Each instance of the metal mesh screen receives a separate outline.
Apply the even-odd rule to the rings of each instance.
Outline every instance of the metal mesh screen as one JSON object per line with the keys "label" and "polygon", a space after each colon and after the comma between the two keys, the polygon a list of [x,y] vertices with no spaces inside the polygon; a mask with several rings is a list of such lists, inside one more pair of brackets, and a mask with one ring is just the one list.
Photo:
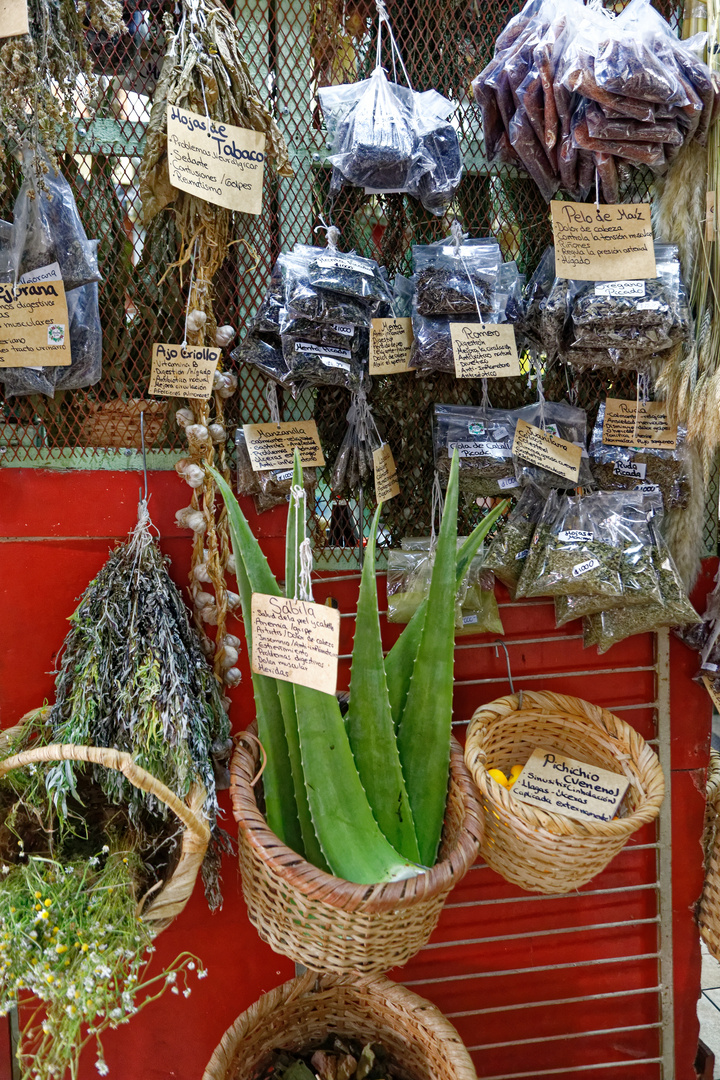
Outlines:
{"label": "metal mesh screen", "polygon": [[[362,0],[251,0],[236,11],[254,80],[273,107],[290,149],[295,178],[281,181],[266,173],[263,213],[258,218],[236,214],[234,236],[241,239],[215,279],[217,320],[242,327],[264,296],[274,258],[297,242],[311,242],[317,225],[330,217],[341,230],[341,246],[378,259],[392,273],[410,271],[410,244],[441,238],[456,214],[470,235],[496,234],[506,258],[515,258],[522,272],[532,271],[550,238],[549,212],[534,183],[511,168],[491,169],[484,158],[480,114],[471,101],[470,82],[491,56],[496,35],[521,4],[516,0],[481,6],[462,0],[390,4],[390,14],[412,84],[419,89],[434,87],[458,102],[457,119],[466,172],[448,218],[437,220],[412,199],[401,195],[371,196],[346,186],[330,206],[328,166],[316,86],[366,77],[375,62],[374,3]],[[137,401],[147,397],[152,342],[181,340],[189,273],[169,268],[178,254],[173,211],[168,208],[145,233],[140,224],[137,176],[149,106],[164,48],[160,9],[131,11],[126,3],[127,33],[113,40],[90,39],[96,66],[107,84],[102,106],[95,121],[79,120],[77,152],[61,161],[74,189],[87,235],[100,238],[100,303],[104,337],[103,378],[95,388],[43,397],[0,399],[0,444],[6,465],[73,462],[91,467],[107,449],[140,445]],[[434,401],[480,403],[481,389],[478,381],[408,374],[375,378],[370,400],[380,429],[394,451],[402,493],[386,505],[385,524],[389,537],[428,533],[432,466],[431,414]],[[282,402],[285,418],[316,417],[330,465],[344,434],[349,393],[333,388],[322,388]],[[228,425],[269,419],[263,377],[245,369],[240,373],[240,393],[228,402]],[[577,384],[578,402],[593,414],[608,388],[617,396],[635,396],[634,376],[610,377],[600,372],[584,374]],[[156,450],[180,451],[182,443],[173,422],[174,405],[158,399],[146,415],[148,441]],[[493,380],[490,397],[495,406],[513,406],[535,399],[535,390],[516,380]],[[334,497],[324,477],[319,486],[314,525],[316,548],[326,544]],[[571,386],[564,368],[547,371],[544,389],[548,400],[564,398]],[[623,197],[629,200],[648,198],[649,178],[637,171]],[[12,216],[13,189],[0,202],[0,216]],[[473,504],[463,506],[463,528],[471,524],[479,509]],[[372,504],[372,492],[363,492],[359,504]],[[343,553],[354,565],[355,552]]]}

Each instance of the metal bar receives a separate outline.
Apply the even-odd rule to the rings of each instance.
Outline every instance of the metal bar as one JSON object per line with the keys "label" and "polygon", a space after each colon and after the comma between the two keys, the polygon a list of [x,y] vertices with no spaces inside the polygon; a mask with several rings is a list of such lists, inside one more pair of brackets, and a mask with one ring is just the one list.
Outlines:
{"label": "metal bar", "polygon": [[658,1057],[633,1059],[611,1062],[603,1062],[587,1065],[576,1065],[569,1067],[556,1068],[545,1070],[533,1070],[529,1072],[511,1073],[506,1072],[483,1078],[483,1080],[524,1080],[530,1078],[562,1074],[567,1075],[574,1075],[579,1072],[592,1071],[604,1068],[627,1068],[640,1065],[662,1063],[662,1058]]}
{"label": "metal bar", "polygon": [[[411,986],[429,985],[467,981],[471,979],[498,978],[513,975],[520,975],[524,976],[547,971],[556,971],[615,964],[628,964],[634,961],[659,959],[660,952],[652,952],[627,956],[561,963],[519,968],[478,972],[473,973],[412,980],[404,980],[404,985]],[[482,1080],[490,1080],[489,1077]]]}
{"label": "metal bar", "polygon": [[659,924],[660,920],[659,916],[654,916],[646,919],[638,919],[609,922],[569,927],[557,927],[545,930],[533,929],[523,933],[502,935],[473,939],[461,939],[444,942],[437,942],[426,945],[424,951],[454,947],[462,945],[476,945],[501,941],[522,940],[528,938],[535,938],[614,928],[633,927],[641,925]]}
{"label": "metal bar", "polygon": [[666,789],[658,820],[658,835],[660,844],[657,856],[657,870],[660,887],[658,898],[660,921],[659,928],[660,970],[662,1021],[662,1056],[664,1080],[671,1080],[675,1075],[673,955],[672,902],[673,891],[671,846],[672,824],[671,781],[670,676],[670,652],[669,629],[658,630],[656,637],[658,716],[657,724],[659,741],[658,754],[665,779]]}
{"label": "metal bar", "polygon": [[661,1021],[651,1023],[611,1028],[567,1033],[517,1040],[511,1040],[487,1044],[479,1044],[466,1047],[470,1051],[491,1050],[500,1048],[575,1039],[596,1036],[608,1035],[617,1033],[656,1029],[661,1027]]}
{"label": "metal bar", "polygon": [[480,900],[452,903],[445,903],[444,910],[452,909],[471,908],[491,906],[498,904],[527,903],[568,899],[576,899],[591,896],[606,896],[616,894],[625,894],[633,892],[656,890],[659,886],[657,882],[624,887],[582,891],[560,894],[529,895],[516,897],[506,897],[489,900]]}
{"label": "metal bar", "polygon": [[513,1003],[508,1005],[488,1007],[481,1009],[451,1012],[445,1014],[448,1019],[454,1019],[473,1016],[478,1016],[524,1009],[562,1005],[636,996],[647,993],[658,993],[661,988],[658,984],[654,986],[630,990],[624,989],[597,994],[579,996],[562,999],[549,999],[533,1002]]}
{"label": "metal bar", "polygon": [[[655,668],[651,666],[634,666],[621,668],[601,668],[578,671],[544,672],[536,674],[526,674],[518,675],[518,679],[524,683],[530,681],[547,680],[561,678],[575,678],[587,676],[627,674],[645,672],[655,672]],[[507,683],[507,675],[497,677],[473,680],[455,680],[455,686],[485,685],[495,683]]]}

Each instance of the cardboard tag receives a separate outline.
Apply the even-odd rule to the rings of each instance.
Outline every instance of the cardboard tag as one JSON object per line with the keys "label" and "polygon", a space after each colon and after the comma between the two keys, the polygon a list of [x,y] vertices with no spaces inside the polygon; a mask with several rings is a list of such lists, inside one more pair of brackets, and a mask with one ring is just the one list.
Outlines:
{"label": "cardboard tag", "polygon": [[705,237],[706,241],[711,242],[715,239],[716,231],[716,191],[706,191],[706,208],[705,231]]}
{"label": "cardboard tag", "polygon": [[68,312],[63,281],[58,278],[30,283],[19,283],[15,291],[12,283],[0,284],[0,368],[21,367],[69,366],[71,362]]}
{"label": "cardboard tag", "polygon": [[487,378],[519,376],[520,370],[513,326],[506,324],[482,323],[450,323],[450,330],[456,377],[461,378]]}
{"label": "cardboard tag", "polygon": [[383,443],[379,448],[373,451],[373,459],[376,502],[385,502],[400,493],[400,488],[397,477],[397,471],[392,452],[388,443]]}
{"label": "cardboard tag", "polygon": [[592,765],[587,764],[551,751],[535,748],[511,790],[513,797],[546,810],[579,820],[599,820],[606,821],[612,819],[630,783],[629,778]]}
{"label": "cardboard tag", "polygon": [[190,398],[204,400],[211,398],[214,376],[221,353],[219,348],[199,347],[177,344],[154,344],[152,350],[152,361],[149,393],[157,396]]}
{"label": "cardboard tag", "polygon": [[518,419],[512,450],[513,455],[541,467],[574,483],[578,480],[582,451],[580,447],[568,441],[560,439],[520,419]]}
{"label": "cardboard tag", "polygon": [[259,215],[262,211],[265,135],[259,132],[213,121],[207,117],[172,105],[167,105],[167,143],[169,178],[171,185],[208,202],[233,210]]}
{"label": "cardboard tag", "polygon": [[408,371],[410,354],[413,341],[412,320],[408,318],[385,318],[372,319],[370,333],[369,374],[384,374]]}
{"label": "cardboard tag", "polygon": [[651,221],[651,208],[649,203],[595,205],[591,203],[577,203],[554,200],[550,203],[556,256],[556,276],[586,281],[606,281],[652,279],[657,277]]}
{"label": "cardboard tag", "polygon": [[629,448],[646,447],[657,449],[674,450],[677,444],[677,427],[670,427],[668,420],[666,403],[657,401],[645,402],[608,398],[606,401],[602,440],[604,444]]}
{"label": "cardboard tag", "polygon": [[340,611],[326,605],[264,594],[252,593],[252,672],[294,683],[331,694],[336,692],[340,628]]}
{"label": "cardboard tag", "polygon": [[28,11],[27,0],[0,0],[0,39],[15,36],[29,34]]}
{"label": "cardboard tag", "polygon": [[299,449],[302,467],[321,466],[326,463],[320,443],[315,420],[242,425],[253,470],[260,471],[293,468],[294,447]]}

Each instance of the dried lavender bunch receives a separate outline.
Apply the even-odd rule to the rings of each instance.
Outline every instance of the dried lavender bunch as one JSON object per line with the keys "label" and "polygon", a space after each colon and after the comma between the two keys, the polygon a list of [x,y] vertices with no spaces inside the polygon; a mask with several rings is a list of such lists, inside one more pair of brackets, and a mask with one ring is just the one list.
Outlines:
{"label": "dried lavender bunch", "polygon": [[[56,741],[118,748],[131,754],[135,761],[184,799],[195,780],[201,781],[207,793],[204,810],[213,829],[218,811],[213,759],[225,750],[230,731],[218,684],[202,652],[196,632],[191,627],[181,594],[168,575],[166,560],[152,537],[147,505],[140,503],[138,523],[126,542],[116,547],[95,579],[88,586],[71,620],[72,627],[65,641],[51,717],[53,737]],[[121,773],[95,767],[95,778],[111,802],[125,805],[134,829],[146,834],[154,819],[161,829],[168,809],[129,783]],[[61,812],[66,798],[74,792],[74,772],[70,763],[63,763],[48,773],[48,785]],[[212,882],[206,890],[212,902],[220,899]]]}

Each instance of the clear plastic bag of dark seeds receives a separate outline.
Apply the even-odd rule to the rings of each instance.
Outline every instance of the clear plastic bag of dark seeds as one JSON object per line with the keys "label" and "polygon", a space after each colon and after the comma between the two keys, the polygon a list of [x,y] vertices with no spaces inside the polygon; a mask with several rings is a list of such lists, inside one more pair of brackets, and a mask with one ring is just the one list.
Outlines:
{"label": "clear plastic bag of dark seeds", "polygon": [[502,261],[499,245],[491,238],[474,240],[462,240],[459,244],[452,240],[442,241],[429,245],[414,245],[413,250],[414,279],[416,294],[415,304],[418,315],[425,317],[467,315],[476,320],[479,316],[490,315],[495,309],[495,297]]}
{"label": "clear plastic bag of dark seeds", "polygon": [[237,364],[255,367],[269,378],[295,393],[298,388],[293,379],[293,375],[284,355],[280,336],[267,334],[261,335],[251,331],[240,344],[230,354],[231,359]]}
{"label": "clear plastic bag of dark seeds", "polygon": [[52,169],[46,157],[38,163],[32,150],[25,149],[23,161],[24,180],[14,206],[14,224],[12,262],[15,278],[57,262],[66,292],[101,279],[97,259],[97,244],[87,239],[70,186],[63,176]]}
{"label": "clear plastic bag of dark seeds", "polygon": [[[302,318],[329,323],[335,323],[370,327],[375,307],[379,302],[352,296],[311,283],[309,268],[314,257],[307,253],[313,249],[281,255],[278,260],[283,276],[284,303],[279,315],[281,333],[289,319]],[[326,249],[314,249],[321,252]],[[319,272],[323,267],[316,267]]]}
{"label": "clear plastic bag of dark seeds", "polygon": [[603,443],[603,429],[605,413],[605,403],[601,403],[591,437],[589,449],[590,466],[598,487],[603,490],[634,490],[649,491],[654,488],[660,493],[665,509],[686,507],[691,493],[685,450],[686,429],[679,427],[677,442],[675,449],[663,449],[648,447],[620,447]]}
{"label": "clear plastic bag of dark seeds", "polygon": [[407,186],[408,193],[419,200],[425,209],[437,216],[442,216],[452,201],[462,178],[463,161],[456,129],[448,120],[457,105],[433,90],[415,94],[415,105],[417,117],[417,131],[420,142],[420,158],[411,171]]}
{"label": "clear plastic bag of dark seeds", "polygon": [[354,351],[352,341],[338,345],[306,340],[307,336],[282,335],[283,354],[290,369],[293,381],[315,386],[323,385],[342,386],[351,390],[359,390],[364,374],[367,369],[367,352],[364,356],[359,350]]}
{"label": "clear plastic bag of dark seeds", "polygon": [[328,291],[373,305],[382,302],[389,302],[392,298],[392,291],[375,260],[365,258],[353,253],[341,253],[330,243],[327,248],[319,248],[296,245],[293,254],[306,260],[307,281],[312,288]]}
{"label": "clear plastic bag of dark seeds", "polygon": [[515,474],[512,456],[512,446],[517,415],[511,410],[478,407],[435,404],[434,409],[433,435],[436,471],[444,488],[447,484],[453,452],[457,449],[459,458],[459,478],[460,490],[476,496],[496,496],[517,490],[518,484]]}

